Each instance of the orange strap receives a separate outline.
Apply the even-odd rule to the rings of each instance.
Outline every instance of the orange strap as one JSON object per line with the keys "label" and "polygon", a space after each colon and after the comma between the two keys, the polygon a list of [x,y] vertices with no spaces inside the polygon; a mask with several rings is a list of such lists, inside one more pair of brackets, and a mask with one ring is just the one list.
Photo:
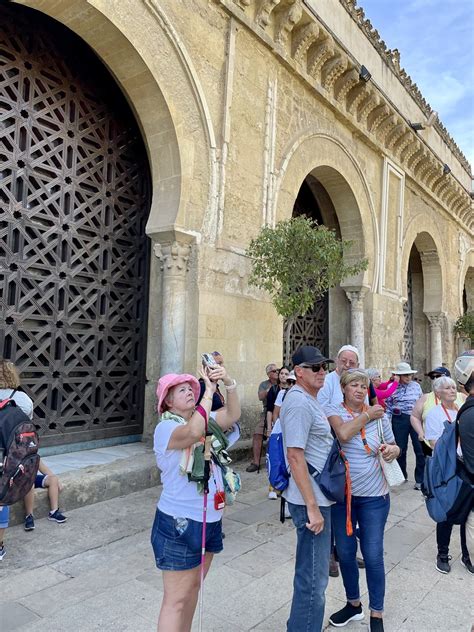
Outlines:
{"label": "orange strap", "polygon": [[350,472],[350,468],[349,463],[342,449],[340,449],[340,454],[345,466],[345,480],[346,502],[346,534],[349,536],[353,535],[353,532],[351,516],[351,506],[352,492]]}
{"label": "orange strap", "polygon": [[[365,426],[361,428],[360,433],[364,447],[364,448],[369,455],[373,452],[372,451],[366,440],[366,435]],[[351,416],[355,419],[362,414],[366,413],[368,409],[368,406],[364,404],[361,413],[356,413],[350,409],[344,402],[343,406]]]}

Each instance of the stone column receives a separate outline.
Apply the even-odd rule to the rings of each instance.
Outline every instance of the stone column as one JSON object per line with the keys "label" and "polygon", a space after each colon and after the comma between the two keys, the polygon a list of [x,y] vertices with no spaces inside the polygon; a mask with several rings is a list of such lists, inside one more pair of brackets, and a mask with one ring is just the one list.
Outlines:
{"label": "stone column", "polygon": [[161,261],[162,279],[162,314],[160,356],[160,375],[171,372],[176,373],[184,372],[185,333],[186,313],[186,276],[191,248],[190,244],[174,240],[168,243],[155,243],[153,247],[154,253]]}
{"label": "stone column", "polygon": [[442,313],[426,313],[430,326],[430,354],[431,368],[442,366],[442,333],[441,329],[442,325]]}
{"label": "stone column", "polygon": [[364,319],[364,298],[368,288],[360,288],[356,290],[345,290],[347,296],[351,304],[351,344],[359,349],[359,362],[361,367],[365,367],[365,342]]}

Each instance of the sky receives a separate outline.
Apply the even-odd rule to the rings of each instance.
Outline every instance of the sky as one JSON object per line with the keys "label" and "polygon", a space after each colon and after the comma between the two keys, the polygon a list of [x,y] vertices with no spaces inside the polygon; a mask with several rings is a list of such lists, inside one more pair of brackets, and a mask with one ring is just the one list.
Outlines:
{"label": "sky", "polygon": [[397,48],[400,52],[400,63],[418,86],[425,99],[438,114],[439,118],[474,169],[474,0],[358,0],[358,5],[364,9],[366,16],[377,30],[389,49]]}

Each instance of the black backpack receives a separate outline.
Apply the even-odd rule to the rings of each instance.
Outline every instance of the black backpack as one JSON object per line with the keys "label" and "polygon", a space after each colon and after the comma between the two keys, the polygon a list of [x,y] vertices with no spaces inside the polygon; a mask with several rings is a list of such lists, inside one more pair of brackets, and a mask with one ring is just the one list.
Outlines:
{"label": "black backpack", "polygon": [[12,398],[16,390],[16,388],[7,400],[0,401],[0,506],[11,505],[24,498],[34,484],[39,465],[38,445],[39,443],[37,431],[33,423]]}

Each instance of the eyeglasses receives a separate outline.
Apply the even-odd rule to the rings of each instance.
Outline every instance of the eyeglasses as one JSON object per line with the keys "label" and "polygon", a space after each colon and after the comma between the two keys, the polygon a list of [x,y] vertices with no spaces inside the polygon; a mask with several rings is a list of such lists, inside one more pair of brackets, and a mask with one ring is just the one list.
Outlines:
{"label": "eyeglasses", "polygon": [[325,361],[321,363],[313,364],[307,365],[309,364],[304,364],[298,365],[302,368],[309,369],[311,369],[313,373],[319,372],[322,368],[325,372],[327,369],[328,365]]}
{"label": "eyeglasses", "polygon": [[278,369],[272,369],[274,370],[270,370],[269,373],[278,373]]}

